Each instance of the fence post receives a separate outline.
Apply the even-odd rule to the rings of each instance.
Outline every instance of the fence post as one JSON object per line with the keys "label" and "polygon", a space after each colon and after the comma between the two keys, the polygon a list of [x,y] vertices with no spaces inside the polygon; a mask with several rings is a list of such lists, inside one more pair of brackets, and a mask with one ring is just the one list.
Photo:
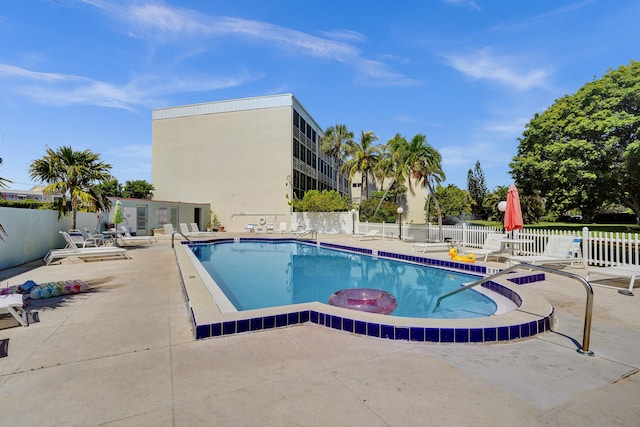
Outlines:
{"label": "fence post", "polygon": [[588,227],[584,226],[582,230],[583,250],[584,265],[588,265],[591,258],[591,242],[590,235]]}

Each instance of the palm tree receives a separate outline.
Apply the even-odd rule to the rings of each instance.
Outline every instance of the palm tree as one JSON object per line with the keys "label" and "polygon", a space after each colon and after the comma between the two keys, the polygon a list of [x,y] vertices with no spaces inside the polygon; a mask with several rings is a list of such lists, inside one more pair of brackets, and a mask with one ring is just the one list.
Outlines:
{"label": "palm tree", "polygon": [[[381,182],[381,188],[385,177],[392,178],[391,184],[386,189],[374,212],[375,216],[386,198],[389,191],[394,188],[398,190],[399,185],[407,180],[410,174],[406,164],[408,159],[408,143],[405,137],[398,133],[385,144],[382,152],[383,154],[382,160],[379,161],[376,175]],[[397,197],[398,191],[395,192]]]}
{"label": "palm tree", "polygon": [[[438,224],[440,232],[440,240],[442,240],[442,214],[440,206],[434,190],[435,186],[444,181],[446,177],[441,165],[442,159],[440,154],[434,147],[427,143],[426,135],[421,134],[417,134],[409,143],[407,147],[407,160],[406,165],[416,182],[427,188],[430,197],[432,197],[438,214]],[[415,192],[409,179],[409,186],[411,193]]]}
{"label": "palm tree", "polygon": [[352,142],[347,145],[346,152],[350,157],[343,166],[342,171],[347,173],[351,179],[357,173],[361,173],[361,186],[363,199],[367,200],[368,194],[368,186],[369,178],[373,176],[373,172],[379,159],[380,149],[373,143],[379,139],[373,131],[361,131],[360,143]]}
{"label": "palm tree", "polygon": [[56,151],[47,147],[47,155],[41,159],[33,161],[29,170],[31,178],[47,184],[43,191],[47,194],[61,195],[55,202],[59,218],[65,215],[70,211],[72,215],[72,228],[76,228],[76,220],[77,212],[80,207],[89,207],[94,208],[101,204],[96,192],[96,185],[113,178],[110,174],[111,166],[102,162],[99,155],[88,150],[80,151],[75,151],[69,146],[62,146]]}
{"label": "palm tree", "polygon": [[321,151],[325,154],[330,156],[334,159],[335,163],[334,165],[336,177],[336,191],[339,191],[339,177],[342,160],[346,153],[347,146],[353,143],[354,133],[349,131],[346,125],[337,124],[334,126],[330,126],[324,133],[321,143]]}

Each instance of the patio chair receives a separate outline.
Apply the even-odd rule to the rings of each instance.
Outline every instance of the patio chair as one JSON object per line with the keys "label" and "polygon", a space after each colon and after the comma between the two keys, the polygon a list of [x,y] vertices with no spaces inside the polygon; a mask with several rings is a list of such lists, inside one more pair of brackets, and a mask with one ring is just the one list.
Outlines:
{"label": "patio chair", "polygon": [[63,249],[56,249],[50,250],[44,258],[45,265],[48,265],[57,260],[60,260],[71,257],[77,257],[82,259],[89,258],[105,259],[108,258],[121,257],[126,259],[130,258],[126,249],[117,247],[107,246],[97,247],[79,248],[76,246],[74,241],[68,233],[63,231],[59,231],[67,243],[67,247]]}
{"label": "patio chair", "polygon": [[92,246],[95,247],[99,246],[99,239],[92,237],[85,238],[81,230],[77,229],[70,229],[67,234],[69,236],[70,240],[67,241],[67,248],[71,248],[76,247],[84,248],[88,246]]}
{"label": "patio chair", "polygon": [[520,256],[513,256],[509,257],[509,262],[513,261],[523,263],[527,263],[535,265],[546,264],[553,264],[570,263],[572,266],[574,262],[585,263],[582,257],[581,244],[581,238],[569,235],[550,235],[547,241],[544,250],[540,255]]}
{"label": "patio chair", "polygon": [[380,234],[380,230],[370,230],[368,233],[359,235],[354,235],[353,238],[354,239],[361,241],[363,240],[367,240],[382,239],[382,234]]}
{"label": "patio chair", "polygon": [[113,243],[111,236],[102,234],[103,233],[91,233],[89,229],[85,227],[84,232],[85,230],[86,239],[85,237],[85,242],[88,240],[93,240],[97,242],[96,246],[108,245],[109,244]]}
{"label": "patio chair", "polygon": [[[605,267],[588,267],[586,278],[589,281],[593,274],[601,275],[613,278],[629,278],[629,284],[628,289],[618,291],[621,293],[628,295],[633,295],[632,291],[634,287],[636,278],[640,277],[640,266],[628,264],[621,264]],[[596,285],[614,288],[613,286],[600,285]],[[603,279],[592,280],[594,281],[605,280]]]}
{"label": "patio chair", "polygon": [[179,223],[180,232],[183,236],[188,238],[201,237],[203,236],[203,233],[190,231],[186,223]]}
{"label": "patio chair", "polygon": [[126,226],[120,226],[121,232],[116,235],[116,241],[120,244],[126,246],[135,245],[152,244],[158,241],[154,236],[132,236]]}
{"label": "patio chair", "polygon": [[498,234],[492,233],[488,234],[482,247],[477,249],[475,248],[469,248],[464,250],[462,254],[473,252],[476,257],[480,255],[484,254],[484,262],[487,262],[488,256],[497,256],[498,262],[500,259],[500,255],[505,252],[505,248],[502,242],[507,236],[506,234]]}
{"label": "patio chair", "polygon": [[217,236],[216,232],[212,231],[200,231],[197,223],[190,223],[191,232],[196,233],[200,233],[201,236],[205,237],[210,236],[208,237]]}
{"label": "patio chair", "polygon": [[278,233],[285,234],[283,233],[287,233],[287,222],[280,222],[280,226],[278,230]]}
{"label": "patio chair", "polygon": [[274,233],[274,225],[271,223],[267,223],[265,226],[265,232],[268,233]]}
{"label": "patio chair", "polygon": [[411,249],[412,252],[416,251],[420,251],[423,253],[430,249],[435,250],[449,250],[452,246],[451,242],[426,242],[422,243],[413,243]]}
{"label": "patio chair", "polygon": [[28,326],[28,322],[23,307],[23,294],[6,294],[4,295],[0,295],[0,312],[4,312],[8,313],[12,316],[23,326]]}
{"label": "patio chair", "polygon": [[253,223],[248,223],[244,228],[245,231],[250,232],[254,232],[257,230],[258,226],[257,224]]}

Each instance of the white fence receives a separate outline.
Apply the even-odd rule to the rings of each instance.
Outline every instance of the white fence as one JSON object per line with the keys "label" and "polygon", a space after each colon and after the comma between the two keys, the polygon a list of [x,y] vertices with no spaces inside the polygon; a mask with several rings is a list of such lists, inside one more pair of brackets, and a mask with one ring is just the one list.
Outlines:
{"label": "white fence", "polygon": [[[355,216],[348,212],[341,213],[294,213],[291,218],[292,229],[314,229],[323,234],[365,234],[372,230],[379,230],[383,236],[392,238],[418,242],[451,240],[466,247],[477,248],[482,247],[488,233],[504,233],[501,228],[466,225],[443,226],[441,231],[437,225],[422,225],[390,223],[358,223]],[[69,217],[58,220],[56,211],[32,210],[0,207],[0,222],[4,227],[8,234],[0,244],[0,270],[13,267],[43,257],[49,249],[63,247],[65,241],[58,235],[58,230],[67,230],[70,226]],[[622,264],[640,265],[640,237],[635,233],[592,232],[585,228],[581,232],[569,231],[527,229],[516,231],[514,237],[532,241],[528,243],[522,243],[518,250],[520,254],[528,255],[541,253],[549,235],[572,235],[582,237],[582,252],[588,264],[602,266]],[[97,223],[97,214],[78,213],[78,228],[94,229]]]}
{"label": "white fence", "polygon": [[[581,232],[561,230],[539,229],[527,229],[514,231],[513,237],[531,242],[521,243],[517,253],[524,255],[532,255],[542,253],[548,237],[552,235],[570,235],[582,238],[582,249],[583,257],[589,265],[605,266],[627,264],[640,266],[640,236],[636,233],[628,233],[591,231],[586,226]],[[451,240],[465,247],[476,248],[482,247],[488,233],[505,233],[501,228],[478,226],[472,226],[465,224],[453,226],[443,226],[441,231],[437,225],[424,225],[402,224],[402,230],[398,223],[360,223],[355,225],[357,233],[364,234],[372,230],[380,230],[382,235],[397,238],[402,234],[402,240],[425,242],[433,242]]]}

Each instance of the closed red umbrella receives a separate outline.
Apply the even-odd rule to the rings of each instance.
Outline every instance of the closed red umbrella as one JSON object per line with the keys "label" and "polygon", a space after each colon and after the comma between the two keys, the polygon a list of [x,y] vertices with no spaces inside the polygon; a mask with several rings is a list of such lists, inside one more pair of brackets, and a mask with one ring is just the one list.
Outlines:
{"label": "closed red umbrella", "polygon": [[523,229],[523,220],[518,191],[515,185],[511,184],[508,189],[507,202],[504,218],[504,228],[508,231]]}

